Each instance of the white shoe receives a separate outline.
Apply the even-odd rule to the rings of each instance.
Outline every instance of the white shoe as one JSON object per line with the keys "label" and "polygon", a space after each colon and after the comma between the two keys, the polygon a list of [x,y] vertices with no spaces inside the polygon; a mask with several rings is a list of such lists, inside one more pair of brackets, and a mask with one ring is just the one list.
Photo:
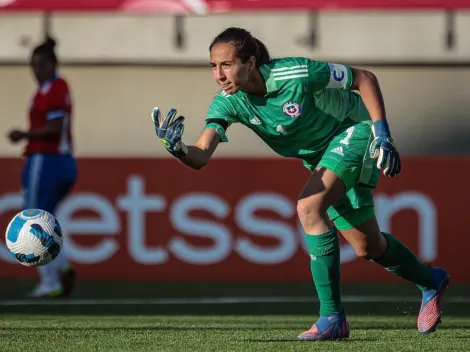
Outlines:
{"label": "white shoe", "polygon": [[61,295],[62,293],[62,287],[60,283],[58,283],[54,285],[50,285],[38,284],[33,291],[29,294],[28,293],[28,297],[33,298],[53,298]]}

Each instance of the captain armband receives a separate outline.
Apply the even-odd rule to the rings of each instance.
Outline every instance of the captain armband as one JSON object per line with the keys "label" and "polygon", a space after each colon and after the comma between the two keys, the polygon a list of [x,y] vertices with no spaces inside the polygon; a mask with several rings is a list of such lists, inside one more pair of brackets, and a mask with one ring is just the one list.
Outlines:
{"label": "captain armband", "polygon": [[330,73],[330,77],[329,82],[326,88],[346,89],[350,89],[353,79],[351,70],[349,67],[339,64],[329,63]]}

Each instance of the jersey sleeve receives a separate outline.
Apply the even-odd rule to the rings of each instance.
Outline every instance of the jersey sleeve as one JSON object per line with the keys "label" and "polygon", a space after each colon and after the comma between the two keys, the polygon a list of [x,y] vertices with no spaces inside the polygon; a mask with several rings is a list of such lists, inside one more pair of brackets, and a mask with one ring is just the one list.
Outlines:
{"label": "jersey sleeve", "polygon": [[222,142],[228,142],[228,139],[226,135],[226,129],[233,123],[238,122],[234,113],[226,100],[231,98],[223,93],[222,94],[214,98],[208,110],[206,118],[206,124],[204,129],[214,129],[219,136]]}
{"label": "jersey sleeve", "polygon": [[62,118],[64,118],[69,110],[71,105],[69,91],[67,85],[64,81],[60,80],[55,80],[52,84],[46,96],[46,114],[47,120],[52,120]]}
{"label": "jersey sleeve", "polygon": [[339,64],[311,60],[308,65],[308,76],[309,86],[312,91],[317,91],[323,89],[327,89],[331,88],[336,89],[350,89],[353,81],[353,76],[351,68],[347,66]]}

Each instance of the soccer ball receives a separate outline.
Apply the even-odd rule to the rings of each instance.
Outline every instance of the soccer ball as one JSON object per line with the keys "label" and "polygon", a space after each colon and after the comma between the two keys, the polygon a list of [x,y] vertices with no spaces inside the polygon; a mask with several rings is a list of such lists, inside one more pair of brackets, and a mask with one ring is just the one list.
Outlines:
{"label": "soccer ball", "polygon": [[21,264],[27,266],[43,266],[54,260],[60,252],[63,244],[63,238],[61,226],[58,221],[53,215],[46,211],[38,209],[27,209],[15,215],[9,224],[6,230],[6,244],[12,256]]}

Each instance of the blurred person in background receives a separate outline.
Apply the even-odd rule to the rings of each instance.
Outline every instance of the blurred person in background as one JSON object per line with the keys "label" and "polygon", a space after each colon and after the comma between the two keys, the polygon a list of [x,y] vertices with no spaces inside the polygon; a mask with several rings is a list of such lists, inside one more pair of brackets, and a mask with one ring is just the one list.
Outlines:
{"label": "blurred person in background", "polygon": [[[72,105],[71,98],[67,82],[59,76],[57,69],[58,61],[55,51],[55,41],[49,37],[45,42],[36,47],[32,53],[30,63],[31,68],[38,86],[37,90],[29,107],[29,130],[14,129],[9,132],[8,138],[12,143],[27,142],[24,150],[25,162],[21,178],[23,195],[23,209],[40,208],[53,214],[60,203],[72,190],[77,178],[77,167],[73,152],[71,127]],[[63,248],[57,258],[48,264],[38,268],[40,281],[29,296],[37,298],[45,298],[64,297],[70,295],[75,282],[76,272],[68,260],[66,252]]]}
{"label": "blurred person in background", "polygon": [[181,139],[184,131],[184,116],[177,117],[174,108],[163,119],[158,108],[154,108],[152,115],[158,137],[170,153],[185,165],[197,170],[206,166],[220,142],[227,142],[226,131],[232,123],[240,123],[251,129],[280,156],[299,158],[312,173],[297,201],[297,212],[304,229],[310,257],[310,268],[320,303],[320,316],[311,328],[297,336],[303,340],[329,340],[349,337],[350,329],[342,303],[340,289],[340,252],[337,228],[351,245],[359,257],[377,264],[393,274],[417,285],[422,294],[422,303],[417,322],[419,332],[424,334],[434,331],[441,320],[441,300],[450,278],[444,269],[431,267],[423,262],[405,245],[389,233],[381,232],[375,215],[373,190],[378,184],[380,169],[387,177],[396,177],[401,171],[400,156],[394,144],[387,121],[384,103],[377,78],[369,71],[332,63],[316,61],[301,57],[288,57],[272,59],[265,45],[242,28],[228,28],[217,36],[209,47],[212,74],[222,90],[212,101],[206,119],[206,124],[196,145],[186,146]]}

